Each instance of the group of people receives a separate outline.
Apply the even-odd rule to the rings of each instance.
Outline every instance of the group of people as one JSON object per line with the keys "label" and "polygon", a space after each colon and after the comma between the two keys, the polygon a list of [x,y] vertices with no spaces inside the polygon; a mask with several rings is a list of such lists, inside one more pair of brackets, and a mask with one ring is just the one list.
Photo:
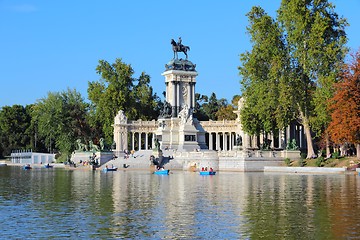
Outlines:
{"label": "group of people", "polygon": [[213,168],[211,166],[208,171],[208,167],[204,167],[206,168],[202,167],[201,171],[206,171],[213,172]]}
{"label": "group of people", "polygon": [[136,156],[134,156],[135,150],[131,150],[130,153],[128,150],[124,150],[124,155],[125,153],[124,158],[124,159],[128,159],[130,156],[131,154],[131,158],[132,157],[136,158]]}

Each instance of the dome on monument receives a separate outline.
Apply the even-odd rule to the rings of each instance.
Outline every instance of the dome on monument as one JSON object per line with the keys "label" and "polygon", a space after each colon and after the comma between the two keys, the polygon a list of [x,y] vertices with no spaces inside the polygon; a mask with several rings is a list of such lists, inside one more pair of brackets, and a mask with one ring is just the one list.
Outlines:
{"label": "dome on monument", "polygon": [[190,61],[185,59],[172,59],[166,64],[165,65],[166,71],[169,70],[175,70],[192,71],[196,71],[195,68],[196,68],[196,64],[194,64]]}

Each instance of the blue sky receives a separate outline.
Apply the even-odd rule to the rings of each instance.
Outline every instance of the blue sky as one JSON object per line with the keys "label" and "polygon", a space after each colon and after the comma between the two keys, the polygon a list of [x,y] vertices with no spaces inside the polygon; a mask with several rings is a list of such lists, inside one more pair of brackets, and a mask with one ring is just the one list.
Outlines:
{"label": "blue sky", "polygon": [[[240,94],[240,79],[237,68],[240,64],[239,55],[251,47],[249,37],[246,33],[247,19],[246,15],[255,4],[260,6],[273,17],[280,4],[281,0],[236,0],[216,1],[212,0],[156,1],[139,0],[123,1],[118,0],[96,1],[77,0],[73,1],[64,0],[58,1],[34,0],[0,0],[0,106],[18,104],[25,105],[34,103],[39,99],[46,97],[48,92],[65,91],[68,87],[79,91],[86,100],[88,82],[100,79],[95,70],[100,59],[113,63],[116,58],[121,58],[126,64],[131,64],[135,72],[134,77],[139,77],[143,71],[150,75],[153,89],[160,97],[165,88],[164,79],[161,73],[165,70],[164,66],[173,56],[170,40],[182,37],[184,45],[190,46],[189,59],[197,65],[198,74],[196,92],[210,96],[212,92],[216,92],[217,98],[227,98],[230,102],[234,95]],[[349,39],[348,46],[355,51],[359,49],[360,29],[360,0],[335,0],[336,12],[348,19],[350,26],[346,29]],[[181,53],[178,57],[185,57]]]}

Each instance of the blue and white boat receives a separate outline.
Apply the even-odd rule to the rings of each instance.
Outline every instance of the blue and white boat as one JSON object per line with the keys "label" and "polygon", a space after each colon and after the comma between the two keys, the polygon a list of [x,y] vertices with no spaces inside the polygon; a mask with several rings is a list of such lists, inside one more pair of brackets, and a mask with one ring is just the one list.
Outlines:
{"label": "blue and white boat", "polygon": [[104,172],[117,171],[118,168],[117,167],[113,167],[111,168],[104,168],[103,170]]}
{"label": "blue and white boat", "polygon": [[26,165],[22,167],[24,168],[22,169],[27,170],[31,169],[33,168],[29,165]]}
{"label": "blue and white boat", "polygon": [[216,173],[216,171],[200,171],[200,175],[215,175]]}
{"label": "blue and white boat", "polygon": [[156,170],[154,173],[154,174],[161,175],[168,175],[170,170]]}
{"label": "blue and white boat", "polygon": [[53,166],[48,164],[44,165],[45,168],[53,168]]}

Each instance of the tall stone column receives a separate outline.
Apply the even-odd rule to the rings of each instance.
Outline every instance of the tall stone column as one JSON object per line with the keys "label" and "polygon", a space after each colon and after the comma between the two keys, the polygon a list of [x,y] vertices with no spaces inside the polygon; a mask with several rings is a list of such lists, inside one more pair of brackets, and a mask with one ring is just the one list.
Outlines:
{"label": "tall stone column", "polygon": [[135,132],[131,132],[132,142],[131,150],[135,150]]}
{"label": "tall stone column", "polygon": [[177,84],[174,80],[172,83],[173,92],[172,95],[172,104],[171,102],[172,108],[172,117],[176,117],[177,115],[177,104],[178,106],[177,99]]}
{"label": "tall stone column", "polygon": [[148,150],[148,132],[145,132],[145,150]]}
{"label": "tall stone column", "polygon": [[[195,108],[195,99],[196,101],[195,96],[195,83],[193,82],[191,82],[191,86],[192,86],[191,90],[192,102],[192,108]],[[192,77],[191,78],[192,80]]]}
{"label": "tall stone column", "polygon": [[176,115],[177,117],[180,111],[181,104],[180,103],[180,82],[177,82],[176,95],[177,106],[176,107]]}
{"label": "tall stone column", "polygon": [[213,150],[213,139],[212,132],[209,132],[209,150]]}
{"label": "tall stone column", "polygon": [[227,143],[226,145],[227,141],[227,137],[226,132],[224,132],[222,133],[223,137],[223,151],[226,151],[227,149],[227,145],[226,147]]}
{"label": "tall stone column", "polygon": [[142,140],[142,132],[139,132],[138,135],[139,140],[138,141],[139,147],[138,145],[138,150],[141,150]]}

